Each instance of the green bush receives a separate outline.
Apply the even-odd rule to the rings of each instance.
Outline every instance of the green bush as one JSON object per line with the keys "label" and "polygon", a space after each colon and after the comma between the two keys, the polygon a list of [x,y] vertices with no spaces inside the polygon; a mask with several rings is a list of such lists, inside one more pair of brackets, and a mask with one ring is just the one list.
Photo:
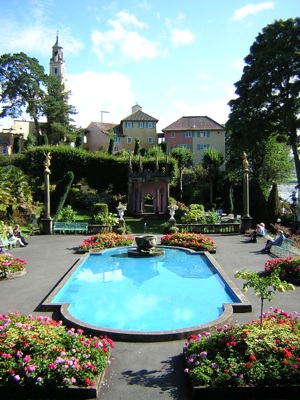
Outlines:
{"label": "green bush", "polygon": [[73,210],[71,206],[69,205],[65,206],[67,207],[62,208],[62,209],[59,215],[59,220],[63,221],[64,222],[73,222],[75,221],[77,212]]}
{"label": "green bush", "polygon": [[51,210],[51,214],[54,218],[54,220],[57,220],[59,214],[63,207],[67,197],[69,191],[71,187],[72,183],[74,179],[74,175],[72,171],[70,171],[66,173],[61,181],[59,181],[54,192],[51,193],[51,200],[50,204]]}
{"label": "green bush", "polygon": [[190,223],[205,224],[206,222],[206,218],[204,208],[204,206],[200,204],[191,204],[184,213],[181,219],[183,223]]}
{"label": "green bush", "polygon": [[108,214],[108,205],[105,203],[97,203],[93,205],[93,211],[95,215],[98,214]]}
{"label": "green bush", "polygon": [[211,224],[216,224],[220,223],[220,218],[218,214],[215,210],[210,210],[212,211],[208,211],[206,217],[206,223]]}

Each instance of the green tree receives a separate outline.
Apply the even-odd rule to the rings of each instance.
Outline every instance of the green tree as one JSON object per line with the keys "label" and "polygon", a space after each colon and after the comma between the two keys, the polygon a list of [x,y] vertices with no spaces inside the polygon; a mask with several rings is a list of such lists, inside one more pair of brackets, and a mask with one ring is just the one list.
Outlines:
{"label": "green tree", "polygon": [[31,188],[28,182],[28,177],[23,173],[21,169],[14,166],[9,166],[5,167],[0,167],[0,174],[1,178],[0,183],[0,203],[6,207],[7,217],[9,220],[12,215],[13,209],[22,204],[23,206],[28,207],[32,207],[32,193]]}
{"label": "green tree", "polygon": [[255,294],[260,300],[260,328],[262,329],[263,325],[262,322],[263,318],[263,314],[264,300],[272,301],[274,293],[277,291],[282,292],[293,290],[295,290],[293,285],[285,281],[281,281],[280,276],[280,268],[274,268],[270,274],[266,276],[260,276],[258,273],[244,269],[236,272],[234,276],[237,278],[241,278],[247,281],[243,285],[243,291],[246,292],[249,288],[253,289]]}
{"label": "green tree", "polygon": [[151,147],[146,151],[146,152],[145,156],[150,157],[160,157],[164,156],[164,154],[160,146],[155,145]]}
{"label": "green tree", "polygon": [[140,142],[139,138],[136,138],[135,141],[134,151],[134,155],[136,156],[140,154]]}
{"label": "green tree", "polygon": [[[279,20],[265,27],[257,37],[250,49],[250,53],[244,60],[246,64],[241,79],[235,84],[238,97],[230,102],[231,111],[227,125],[231,144],[230,151],[235,145],[236,152],[246,151],[250,153],[250,167],[254,157],[254,146],[259,151],[269,137],[274,136],[279,141],[290,145],[292,149],[298,182],[300,185],[300,164],[298,152],[299,138],[297,134],[299,127],[300,95],[300,18],[295,19]],[[244,149],[240,148],[242,142]]]}
{"label": "green tree", "polygon": [[160,143],[159,146],[165,155],[167,152],[167,142],[164,141]]}
{"label": "green tree", "polygon": [[71,105],[69,105],[70,91],[66,91],[64,85],[59,77],[51,76],[47,76],[46,85],[47,85],[47,89],[42,101],[42,112],[47,118],[47,122],[45,123],[47,135],[51,143],[64,142],[72,142],[76,140],[76,130],[71,123],[72,122],[71,115],[75,115],[77,113],[75,107]]}
{"label": "green tree", "polygon": [[182,147],[177,147],[177,146],[172,149],[171,154],[172,157],[177,160],[178,169],[179,173],[179,177],[180,197],[180,201],[182,201],[183,193],[183,172],[185,168],[191,165],[193,156],[190,150],[186,148]]}
{"label": "green tree", "polygon": [[108,154],[111,155],[113,153],[114,139],[115,138],[111,137],[110,136],[109,141]]}
{"label": "green tree", "polygon": [[213,147],[209,147],[209,148],[205,150],[203,157],[202,164],[203,168],[207,171],[207,174],[209,182],[210,194],[210,204],[214,203],[213,202],[213,187],[218,175],[220,166],[224,163],[224,158],[223,154],[213,148]]}
{"label": "green tree", "polygon": [[21,141],[19,136],[15,136],[14,138],[13,147],[13,153],[16,154],[21,153]]}
{"label": "green tree", "polygon": [[275,224],[280,214],[280,204],[278,190],[278,184],[274,183],[269,194],[268,199],[266,205],[264,220],[265,223],[268,228],[271,224]]}
{"label": "green tree", "polygon": [[0,56],[0,78],[1,86],[0,101],[2,104],[2,109],[0,117],[4,117],[8,116],[13,118],[17,118],[21,116],[24,110],[28,113],[33,120],[35,125],[38,143],[41,135],[39,120],[42,112],[41,110],[42,100],[45,94],[43,86],[46,86],[47,77],[44,72],[44,68],[41,66],[36,58],[28,57],[24,52],[11,54],[4,54]]}

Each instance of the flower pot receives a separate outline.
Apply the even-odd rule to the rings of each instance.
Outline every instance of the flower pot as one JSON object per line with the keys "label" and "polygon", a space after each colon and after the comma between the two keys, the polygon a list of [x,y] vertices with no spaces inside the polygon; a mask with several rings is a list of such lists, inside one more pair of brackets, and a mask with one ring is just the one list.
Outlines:
{"label": "flower pot", "polygon": [[105,374],[105,369],[101,374],[96,377],[94,386],[86,387],[79,387],[73,386],[67,387],[58,387],[54,386],[44,387],[30,387],[22,386],[22,387],[15,385],[0,386],[0,398],[6,399],[10,399],[15,398],[20,400],[33,399],[53,399],[57,400],[74,399],[82,400],[87,399],[94,399],[98,398],[101,384]]}
{"label": "flower pot", "polygon": [[218,387],[200,386],[192,386],[193,396],[195,399],[218,400],[220,399],[225,400],[242,400],[262,399],[266,400],[268,399],[272,400],[281,399],[292,398],[293,395],[298,397],[299,393],[300,385],[277,385],[245,386],[227,386]]}

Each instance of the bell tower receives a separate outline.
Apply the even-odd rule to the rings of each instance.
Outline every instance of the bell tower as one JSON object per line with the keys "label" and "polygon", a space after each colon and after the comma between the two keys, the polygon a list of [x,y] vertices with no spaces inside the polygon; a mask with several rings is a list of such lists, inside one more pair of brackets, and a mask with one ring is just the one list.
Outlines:
{"label": "bell tower", "polygon": [[66,80],[65,63],[63,57],[63,49],[60,45],[59,42],[58,31],[56,37],[56,41],[52,49],[52,57],[50,58],[49,69],[49,74],[50,76],[54,76],[61,77],[61,81],[62,83],[65,87],[66,89]]}

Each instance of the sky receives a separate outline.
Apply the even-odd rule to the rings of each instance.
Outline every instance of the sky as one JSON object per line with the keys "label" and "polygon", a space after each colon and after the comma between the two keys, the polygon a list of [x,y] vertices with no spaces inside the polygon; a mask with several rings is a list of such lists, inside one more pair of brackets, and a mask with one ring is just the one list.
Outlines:
{"label": "sky", "polygon": [[[280,19],[300,17],[300,0],[209,0],[26,0],[0,0],[0,54],[24,52],[31,57],[35,57],[48,73],[52,49],[58,33],[66,64],[67,88],[71,93],[69,103],[76,107],[77,113],[73,118],[76,126],[86,128],[91,121],[118,123],[130,114],[134,105],[139,104],[144,112],[159,120],[157,127],[158,132],[183,116],[207,116],[224,125],[230,112],[228,102],[235,97],[235,84],[242,76],[244,60],[257,36],[266,26]],[[4,117],[0,122],[0,128],[10,128],[13,121]],[[24,113],[23,118],[29,119]]]}

